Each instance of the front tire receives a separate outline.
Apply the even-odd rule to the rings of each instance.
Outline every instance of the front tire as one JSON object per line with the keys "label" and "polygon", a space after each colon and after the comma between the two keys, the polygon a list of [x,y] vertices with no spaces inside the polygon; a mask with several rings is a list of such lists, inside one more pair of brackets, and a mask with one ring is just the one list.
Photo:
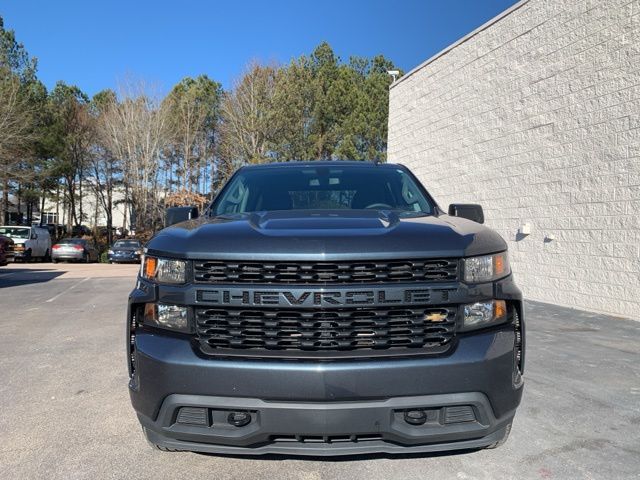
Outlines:
{"label": "front tire", "polygon": [[504,433],[501,439],[500,439],[494,443],[486,447],[486,449],[494,449],[499,447],[505,444],[508,439],[511,429],[512,425],[511,421],[506,427],[504,430]]}
{"label": "front tire", "polygon": [[168,448],[160,445],[149,442],[148,442],[151,447],[156,450],[158,450],[164,452],[177,452],[180,450],[172,449]]}
{"label": "front tire", "polygon": [[146,429],[143,427],[142,429],[148,444],[155,450],[158,450],[164,452],[177,452],[181,450],[179,450],[170,448],[159,445],[150,441],[147,434]]}

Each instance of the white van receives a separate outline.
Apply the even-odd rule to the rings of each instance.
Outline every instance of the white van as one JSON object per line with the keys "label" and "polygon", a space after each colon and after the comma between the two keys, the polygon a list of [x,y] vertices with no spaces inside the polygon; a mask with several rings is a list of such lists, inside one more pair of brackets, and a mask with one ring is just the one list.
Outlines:
{"label": "white van", "polygon": [[37,226],[0,226],[0,235],[11,238],[14,242],[15,260],[22,260],[27,262],[33,258],[39,258],[45,260],[50,259],[51,247],[51,239],[49,231],[45,228]]}

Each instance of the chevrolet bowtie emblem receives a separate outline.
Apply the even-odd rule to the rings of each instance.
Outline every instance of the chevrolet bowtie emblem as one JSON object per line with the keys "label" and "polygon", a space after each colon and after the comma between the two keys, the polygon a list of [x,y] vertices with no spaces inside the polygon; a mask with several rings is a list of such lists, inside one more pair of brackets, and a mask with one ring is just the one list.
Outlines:
{"label": "chevrolet bowtie emblem", "polygon": [[425,316],[425,320],[433,322],[441,322],[447,319],[447,315],[441,312],[432,312],[426,315]]}

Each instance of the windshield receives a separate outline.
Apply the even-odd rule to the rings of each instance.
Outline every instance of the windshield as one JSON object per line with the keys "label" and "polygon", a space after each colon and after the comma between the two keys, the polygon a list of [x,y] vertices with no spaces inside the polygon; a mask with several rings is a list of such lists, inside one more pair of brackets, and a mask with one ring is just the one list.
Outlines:
{"label": "windshield", "polygon": [[30,233],[30,228],[26,227],[0,227],[0,234],[14,239],[29,239]]}
{"label": "windshield", "polygon": [[212,206],[213,215],[282,210],[329,210],[352,209],[392,210],[403,216],[429,215],[433,213],[433,206],[410,175],[404,169],[379,166],[366,166],[338,166],[334,167],[284,166],[280,168],[252,168],[239,171],[225,188]]}
{"label": "windshield", "polygon": [[140,247],[140,242],[136,240],[121,240],[123,241],[119,241],[115,242],[114,247],[123,248],[135,248]]}

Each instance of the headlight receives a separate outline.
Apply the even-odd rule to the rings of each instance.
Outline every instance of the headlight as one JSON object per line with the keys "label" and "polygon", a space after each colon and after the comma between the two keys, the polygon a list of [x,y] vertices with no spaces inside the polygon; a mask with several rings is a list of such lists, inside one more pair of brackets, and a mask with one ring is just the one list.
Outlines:
{"label": "headlight", "polygon": [[188,311],[187,307],[175,305],[146,303],[144,309],[144,323],[156,327],[177,331],[188,333],[189,331]]}
{"label": "headlight", "polygon": [[141,269],[141,276],[146,279],[156,281],[160,283],[179,284],[185,283],[186,279],[186,262],[182,260],[166,259],[158,258],[149,256],[145,256]]}
{"label": "headlight", "polygon": [[140,255],[144,252],[140,249],[138,250],[136,250],[135,253],[136,255]]}
{"label": "headlight", "polygon": [[114,251],[110,249],[108,251],[109,256],[110,255],[114,254]]}
{"label": "headlight", "polygon": [[510,271],[510,267],[506,251],[497,254],[466,258],[464,260],[464,278],[465,282],[474,283],[488,282],[496,280],[509,275]]}
{"label": "headlight", "polygon": [[465,305],[463,309],[464,313],[462,331],[468,331],[495,325],[506,322],[507,316],[506,302],[503,300],[492,300],[481,302]]}

